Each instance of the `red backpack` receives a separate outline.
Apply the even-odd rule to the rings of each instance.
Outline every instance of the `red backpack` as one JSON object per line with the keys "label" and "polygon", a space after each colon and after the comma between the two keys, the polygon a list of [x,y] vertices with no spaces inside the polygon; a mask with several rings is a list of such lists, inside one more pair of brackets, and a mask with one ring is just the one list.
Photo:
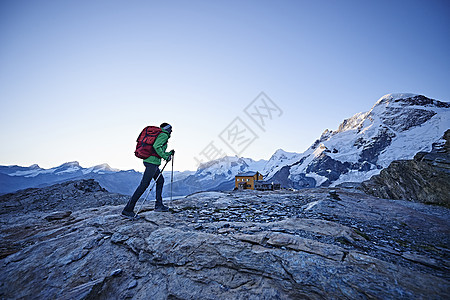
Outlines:
{"label": "red backpack", "polygon": [[155,156],[161,158],[154,149],[153,145],[155,141],[158,136],[162,131],[162,129],[158,127],[152,126],[146,126],[141,132],[138,138],[135,152],[135,156],[142,159],[146,159],[151,156]]}

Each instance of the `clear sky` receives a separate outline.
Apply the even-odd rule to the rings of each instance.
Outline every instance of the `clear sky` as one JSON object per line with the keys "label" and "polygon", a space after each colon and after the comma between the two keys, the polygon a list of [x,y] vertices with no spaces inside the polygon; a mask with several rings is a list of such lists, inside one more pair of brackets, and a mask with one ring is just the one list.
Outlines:
{"label": "clear sky", "polygon": [[[196,170],[197,161],[212,155],[212,146],[229,155],[238,154],[255,159],[268,159],[279,148],[294,152],[304,152],[325,129],[337,129],[340,122],[358,112],[368,111],[379,98],[388,93],[411,92],[450,102],[450,2],[436,0],[318,1],[233,1],[149,1],[80,0],[74,1],[29,1],[1,0],[0,8],[0,165],[27,165],[36,163],[45,168],[53,167],[68,161],[78,161],[85,167],[106,163],[115,168],[143,170],[141,161],[134,157],[135,139],[144,126],[170,122],[174,128],[169,147],[177,150],[175,170]],[[263,91],[272,101],[265,99],[267,107],[259,106],[260,117],[249,114],[265,124],[260,128],[245,112],[263,102],[260,98],[252,102]],[[227,146],[231,144],[241,148],[234,152]],[[250,135],[238,136],[244,131]]]}

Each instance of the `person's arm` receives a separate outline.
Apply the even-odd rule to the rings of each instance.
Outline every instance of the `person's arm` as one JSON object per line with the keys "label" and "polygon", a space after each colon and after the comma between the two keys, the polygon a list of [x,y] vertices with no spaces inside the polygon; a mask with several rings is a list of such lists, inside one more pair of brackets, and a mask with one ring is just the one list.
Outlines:
{"label": "person's arm", "polygon": [[168,160],[172,153],[170,152],[166,152],[164,151],[164,147],[167,142],[169,138],[169,136],[167,133],[163,132],[159,134],[155,141],[153,145],[154,148],[156,153],[165,160]]}

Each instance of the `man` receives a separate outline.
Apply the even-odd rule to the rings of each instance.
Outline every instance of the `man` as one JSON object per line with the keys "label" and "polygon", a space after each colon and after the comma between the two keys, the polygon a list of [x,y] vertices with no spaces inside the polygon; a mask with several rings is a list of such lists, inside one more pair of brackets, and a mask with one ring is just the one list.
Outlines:
{"label": "man", "polygon": [[159,168],[161,164],[161,158],[169,162],[175,151],[173,150],[166,152],[168,139],[169,139],[172,131],[172,126],[167,123],[160,124],[161,132],[156,138],[153,144],[154,150],[150,157],[146,158],[143,162],[145,166],[145,171],[142,179],[139,185],[123,210],[121,215],[128,218],[134,218],[138,216],[134,212],[134,208],[138,200],[150,184],[152,177],[156,182],[156,196],[155,211],[160,212],[166,212],[170,209],[162,203],[162,191],[164,183],[164,179]]}

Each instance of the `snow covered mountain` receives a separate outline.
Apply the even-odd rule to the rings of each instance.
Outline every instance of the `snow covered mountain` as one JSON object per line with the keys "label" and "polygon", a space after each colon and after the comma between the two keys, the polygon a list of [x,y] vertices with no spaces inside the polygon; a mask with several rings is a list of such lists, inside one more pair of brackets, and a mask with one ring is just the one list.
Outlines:
{"label": "snow covered mountain", "polygon": [[[395,160],[412,159],[418,151],[430,152],[433,143],[438,142],[446,130],[450,128],[450,104],[431,99],[421,95],[407,94],[388,94],[379,99],[370,111],[357,114],[343,121],[335,132],[327,129],[304,153],[292,153],[278,149],[269,160],[255,161],[249,158],[226,157],[202,164],[196,171],[174,172],[173,195],[183,195],[206,190],[230,190],[234,188],[234,175],[248,171],[258,171],[263,174],[266,180],[280,183],[285,187],[299,188],[323,186],[333,186],[346,182],[362,182],[377,174]],[[6,193],[29,187],[40,187],[74,179],[96,179],[108,191],[131,195],[140,181],[142,174],[133,170],[123,171],[110,168],[107,163],[89,168],[83,168],[76,162],[69,162],[55,168],[43,169],[36,164],[29,167],[9,166],[0,166],[0,194]],[[166,184],[170,184],[170,172],[165,172]],[[162,196],[168,196],[171,190],[166,188]]]}
{"label": "snow covered mountain", "polygon": [[196,172],[194,172],[181,180],[174,181],[173,190],[174,195],[184,195],[200,191],[211,190],[232,190],[234,187],[234,179],[237,174],[249,171],[260,171],[264,169],[267,163],[266,160],[255,161],[249,158],[244,158],[228,156],[205,163],[200,165]]}
{"label": "snow covered mountain", "polygon": [[77,161],[65,163],[57,167],[49,169],[44,169],[35,164],[29,167],[11,166],[0,166],[0,173],[2,173],[13,177],[18,176],[27,177],[25,178],[36,177],[42,175],[46,175],[51,174],[56,175],[71,174],[75,174],[81,171],[84,175],[91,173],[103,174],[117,172],[121,170],[111,168],[107,163],[103,164],[92,167],[86,169],[81,167]]}
{"label": "snow covered mountain", "polygon": [[344,120],[336,131],[325,130],[319,139],[314,142],[303,154],[292,155],[292,159],[281,162],[267,174],[275,181],[281,182],[285,186],[297,188],[324,186],[333,186],[346,182],[361,182],[377,174],[394,160],[412,159],[418,151],[430,151],[433,143],[437,142],[450,126],[450,104],[430,99],[422,95],[406,94],[388,94],[379,99],[369,112],[359,113],[348,119]]}
{"label": "snow covered mountain", "polygon": [[281,149],[278,149],[271,157],[264,167],[261,172],[267,178],[272,178],[282,167],[293,164],[294,163],[301,159],[302,155],[298,153],[292,152],[287,152]]}
{"label": "snow covered mountain", "polygon": [[237,173],[249,171],[258,171],[264,174],[265,180],[281,183],[285,187],[300,188],[324,186],[333,186],[346,182],[362,182],[377,174],[395,160],[412,159],[417,152],[430,150],[433,144],[439,140],[450,126],[450,104],[431,99],[421,95],[409,94],[388,94],[379,99],[370,111],[357,114],[343,121],[335,131],[326,129],[320,137],[303,153],[291,153],[278,149],[268,161],[261,160],[257,162],[246,158],[228,157],[206,163],[184,181],[178,183],[180,192],[183,186],[192,192],[196,189],[232,189],[234,185],[234,177]]}
{"label": "snow covered mountain", "polygon": [[80,179],[96,179],[106,188],[111,191],[122,193],[131,193],[129,185],[136,187],[140,180],[141,174],[133,170],[123,171],[111,168],[108,164],[103,164],[88,168],[82,168],[78,162],[68,162],[56,167],[48,169],[42,168],[35,164],[29,167],[13,166],[0,166],[0,194],[12,192],[22,189],[34,187],[43,187],[69,180]]}
{"label": "snow covered mountain", "polygon": [[[68,162],[56,167],[48,169],[42,168],[35,164],[28,167],[16,166],[0,166],[0,194],[14,192],[22,189],[48,186],[70,180],[85,179],[95,179],[105,188],[111,192],[131,195],[139,184],[143,173],[132,170],[123,171],[118,169],[112,168],[106,163],[84,169],[78,162]],[[183,171],[185,172],[174,171],[174,181],[179,181],[184,179],[194,173],[193,171]],[[171,172],[164,172],[165,178],[170,178]],[[166,183],[171,182],[166,179]]]}
{"label": "snow covered mountain", "polygon": [[205,163],[200,165],[196,173],[192,175],[202,177],[202,180],[213,180],[219,177],[223,178],[227,180],[234,180],[235,175],[245,172],[250,171],[255,171],[260,170],[265,167],[267,161],[263,160],[255,161],[249,158],[244,158],[227,156],[216,160]]}

